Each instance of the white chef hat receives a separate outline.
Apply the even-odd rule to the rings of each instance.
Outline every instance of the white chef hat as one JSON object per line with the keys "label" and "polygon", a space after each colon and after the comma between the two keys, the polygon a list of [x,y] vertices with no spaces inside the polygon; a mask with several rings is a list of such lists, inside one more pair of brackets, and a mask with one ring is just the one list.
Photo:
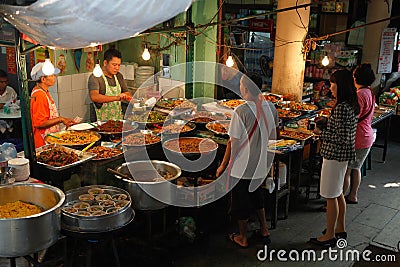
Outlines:
{"label": "white chef hat", "polygon": [[[42,69],[44,64],[44,62],[39,62],[32,68],[31,73],[31,77],[33,81],[38,81],[41,77],[45,76],[49,76],[44,74]],[[48,75],[50,75],[54,74],[55,75],[60,73],[60,69],[56,68],[55,67],[54,72],[54,73]]]}

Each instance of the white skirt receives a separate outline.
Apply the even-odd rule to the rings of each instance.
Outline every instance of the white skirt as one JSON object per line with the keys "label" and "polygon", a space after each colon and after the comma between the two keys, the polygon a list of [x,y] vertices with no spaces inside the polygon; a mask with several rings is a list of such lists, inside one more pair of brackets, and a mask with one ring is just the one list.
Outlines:
{"label": "white skirt", "polygon": [[324,158],[323,160],[321,172],[320,191],[320,195],[325,198],[336,198],[340,196],[343,191],[344,177],[347,169],[348,161],[341,162],[334,160],[328,160]]}

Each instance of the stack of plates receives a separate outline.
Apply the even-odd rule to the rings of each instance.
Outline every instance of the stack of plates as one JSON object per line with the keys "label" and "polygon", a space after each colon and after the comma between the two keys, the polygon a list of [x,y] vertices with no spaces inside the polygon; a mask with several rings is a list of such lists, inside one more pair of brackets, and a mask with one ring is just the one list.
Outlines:
{"label": "stack of plates", "polygon": [[[135,75],[135,79],[136,87],[139,87],[147,80],[152,76],[154,75],[154,67],[152,66],[139,66],[136,70]],[[152,84],[155,82],[152,80],[148,85]]]}

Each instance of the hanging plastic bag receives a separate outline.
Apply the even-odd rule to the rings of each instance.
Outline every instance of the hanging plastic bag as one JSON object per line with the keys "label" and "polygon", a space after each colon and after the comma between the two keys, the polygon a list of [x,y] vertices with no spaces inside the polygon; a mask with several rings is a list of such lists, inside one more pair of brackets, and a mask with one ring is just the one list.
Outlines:
{"label": "hanging plastic bag", "polygon": [[11,143],[2,143],[4,144],[0,145],[0,162],[7,161],[9,160],[17,157],[17,151],[15,145]]}

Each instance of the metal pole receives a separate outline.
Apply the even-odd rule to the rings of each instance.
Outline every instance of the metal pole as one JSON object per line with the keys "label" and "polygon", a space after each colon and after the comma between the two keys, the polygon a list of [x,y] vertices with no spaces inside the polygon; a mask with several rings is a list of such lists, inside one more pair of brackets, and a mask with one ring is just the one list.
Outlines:
{"label": "metal pole", "polygon": [[189,98],[187,99],[193,98],[193,78],[194,46],[195,37],[193,34],[194,29],[194,25],[192,21],[192,7],[190,7],[187,12],[186,15],[187,19],[186,20],[186,25],[188,30],[186,32],[186,75],[185,94],[185,98]]}
{"label": "metal pole", "polygon": [[33,170],[33,166],[36,161],[36,158],[32,125],[30,113],[30,98],[28,86],[28,82],[26,68],[26,55],[21,53],[22,49],[22,40],[18,31],[16,31],[16,44],[15,48],[16,54],[16,63],[17,67],[18,87],[20,99],[21,111],[22,132],[24,148],[25,158],[30,159],[31,170]]}

